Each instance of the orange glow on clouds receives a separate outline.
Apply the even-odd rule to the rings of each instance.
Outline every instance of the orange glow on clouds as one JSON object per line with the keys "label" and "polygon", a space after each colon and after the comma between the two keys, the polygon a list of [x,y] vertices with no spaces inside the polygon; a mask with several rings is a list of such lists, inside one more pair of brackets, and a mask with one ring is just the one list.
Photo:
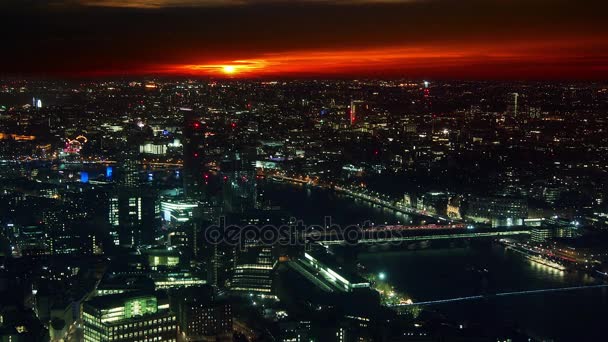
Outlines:
{"label": "orange glow on clouds", "polygon": [[291,51],[276,53],[269,53],[242,59],[162,66],[149,71],[156,73],[200,76],[249,77],[320,75],[334,76],[339,75],[383,74],[405,76],[439,72],[456,75],[464,71],[471,72],[492,70],[507,75],[515,69],[533,71],[537,69],[546,73],[554,67],[558,69],[568,65],[590,71],[606,71],[606,59],[588,58],[581,48],[595,43],[578,41],[574,43],[570,42],[517,42],[508,44],[460,46],[456,47],[444,46],[368,48],[364,49],[301,51]]}
{"label": "orange glow on clouds", "polygon": [[192,64],[172,66],[159,70],[160,72],[169,73],[197,75],[224,75],[228,76],[235,75],[240,75],[242,76],[251,75],[257,72],[267,70],[268,63],[262,60],[235,60],[231,61],[228,61],[224,63],[200,64]]}

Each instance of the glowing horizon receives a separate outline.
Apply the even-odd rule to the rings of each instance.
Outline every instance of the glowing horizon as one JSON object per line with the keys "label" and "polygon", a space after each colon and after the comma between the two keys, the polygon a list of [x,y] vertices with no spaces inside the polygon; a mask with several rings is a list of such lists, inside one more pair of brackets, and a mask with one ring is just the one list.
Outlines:
{"label": "glowing horizon", "polygon": [[[484,72],[497,66],[502,66],[502,72],[507,74],[514,65],[520,68],[542,68],[548,70],[564,68],[564,64],[571,64],[585,60],[585,56],[578,51],[582,47],[597,43],[591,40],[575,42],[536,42],[487,45],[473,45],[457,47],[395,47],[356,49],[316,50],[301,50],[255,55],[250,58],[219,60],[210,62],[174,64],[154,66],[141,70],[142,73],[173,75],[229,77],[233,78],[316,75],[337,76],[350,76],[375,74],[383,74],[395,76],[424,73],[433,74],[438,71],[446,72],[453,68],[471,71],[476,68]],[[608,65],[603,63],[603,58],[594,64],[582,63],[579,68],[604,72],[608,70]],[[452,70],[453,74],[458,74],[458,70]]]}
{"label": "glowing horizon", "polygon": [[[604,1],[592,0],[582,5],[568,0],[226,0],[53,0],[48,3],[41,1],[11,1],[0,4],[0,25],[7,34],[5,45],[12,47],[11,52],[1,55],[0,72],[9,75],[87,76],[150,75],[179,75],[235,78],[320,76],[359,77],[373,76],[431,78],[530,79],[608,79],[608,27],[604,23]],[[14,29],[24,22],[40,22],[41,31]],[[39,58],[40,50],[45,52],[44,63]]]}

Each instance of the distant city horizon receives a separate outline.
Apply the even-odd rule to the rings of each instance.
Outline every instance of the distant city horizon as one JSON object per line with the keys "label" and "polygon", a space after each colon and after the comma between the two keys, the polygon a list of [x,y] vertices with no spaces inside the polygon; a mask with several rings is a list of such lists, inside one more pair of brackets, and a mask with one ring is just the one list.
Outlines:
{"label": "distant city horizon", "polygon": [[203,342],[240,342],[605,341],[608,304],[608,35],[606,0],[231,0],[0,0],[0,31],[3,35],[0,63],[0,341],[23,342]]}

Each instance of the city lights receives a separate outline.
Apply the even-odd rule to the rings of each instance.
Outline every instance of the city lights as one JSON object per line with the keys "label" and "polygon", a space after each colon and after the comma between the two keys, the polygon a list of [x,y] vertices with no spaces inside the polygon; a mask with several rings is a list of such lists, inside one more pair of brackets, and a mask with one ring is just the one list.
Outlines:
{"label": "city lights", "polygon": [[3,51],[0,66],[0,341],[286,341],[604,341],[608,284],[608,28],[604,1],[506,0],[32,0],[0,2]]}

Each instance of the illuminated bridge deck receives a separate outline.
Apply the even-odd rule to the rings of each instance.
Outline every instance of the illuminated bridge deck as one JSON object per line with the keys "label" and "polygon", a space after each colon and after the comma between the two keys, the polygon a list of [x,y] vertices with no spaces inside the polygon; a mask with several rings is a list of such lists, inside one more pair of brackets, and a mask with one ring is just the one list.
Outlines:
{"label": "illuminated bridge deck", "polygon": [[597,285],[591,285],[555,288],[532,290],[527,290],[506,292],[484,295],[467,296],[454,298],[435,300],[425,301],[403,304],[397,304],[390,307],[395,308],[404,308],[416,306],[423,306],[436,305],[457,302],[478,300],[496,298],[512,296],[540,294],[544,293],[561,292],[590,289],[607,288],[608,284],[599,284]]}
{"label": "illuminated bridge deck", "polygon": [[401,226],[397,225],[361,228],[342,231],[328,231],[308,232],[305,236],[308,241],[312,241],[327,245],[362,244],[371,244],[394,243],[410,241],[442,240],[457,239],[493,238],[510,237],[530,234],[529,229],[523,228],[499,229],[467,229],[464,224],[452,224],[448,225]]}

